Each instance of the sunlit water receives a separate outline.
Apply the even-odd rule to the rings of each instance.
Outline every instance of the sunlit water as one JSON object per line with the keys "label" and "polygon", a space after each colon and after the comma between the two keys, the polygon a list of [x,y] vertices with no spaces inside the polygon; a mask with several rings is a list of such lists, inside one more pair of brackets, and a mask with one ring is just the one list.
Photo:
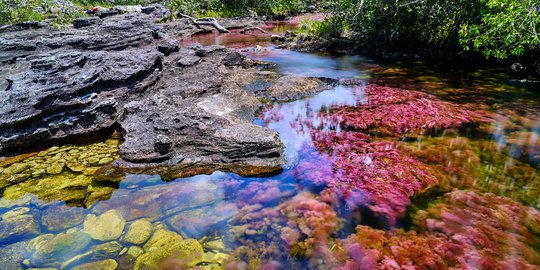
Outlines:
{"label": "sunlit water", "polygon": [[[509,260],[507,269],[522,268],[523,261],[533,268],[540,264],[537,241],[540,231],[534,210],[540,206],[540,180],[538,175],[540,112],[539,94],[533,91],[534,87],[523,87],[499,72],[457,70],[437,72],[420,64],[405,65],[381,63],[357,56],[333,56],[292,52],[271,47],[268,35],[256,34],[246,40],[244,35],[234,33],[230,35],[202,35],[184,43],[221,44],[238,48],[260,45],[266,49],[243,49],[247,56],[277,64],[279,74],[340,79],[363,79],[353,85],[342,85],[293,102],[268,104],[255,119],[255,123],[277,130],[285,146],[286,165],[280,175],[261,178],[245,178],[222,172],[165,182],[157,175],[129,175],[116,187],[104,187],[102,197],[92,202],[87,195],[63,200],[63,195],[91,189],[83,174],[61,172],[64,179],[37,176],[5,190],[0,201],[0,247],[0,266],[7,269],[38,267],[68,268],[94,261],[114,260],[119,269],[133,268],[138,255],[136,247],[148,254],[153,247],[127,239],[127,233],[134,221],[145,220],[151,223],[151,231],[166,230],[177,233],[184,239],[197,239],[205,253],[191,256],[168,255],[162,258],[156,268],[182,269],[187,268],[218,269],[227,264],[232,269],[261,266],[265,269],[310,268],[331,269],[338,266],[356,270],[362,264],[366,269],[404,263],[407,254],[397,252],[401,241],[419,243],[439,232],[448,232],[468,223],[456,211],[461,210],[473,217],[482,201],[502,205],[509,202],[486,197],[473,204],[470,195],[457,194],[458,200],[465,196],[469,205],[458,204],[459,209],[441,197],[456,188],[482,194],[492,192],[518,203],[508,213],[502,210],[493,214],[513,217],[511,232],[532,240],[508,240],[505,228],[497,240],[501,248],[516,248],[519,259]],[[370,83],[426,92],[452,103],[473,105],[496,115],[489,123],[416,136],[393,136],[366,131],[359,132],[343,126],[340,119],[331,117],[334,108],[362,106],[369,102],[365,90]],[[419,239],[403,232],[395,233],[390,255],[386,246],[360,248],[362,240],[335,241],[353,236],[356,225],[364,225],[383,234],[395,228],[419,232]],[[406,193],[397,181],[408,172],[388,172],[391,168],[421,165],[414,174],[431,173],[439,180],[428,189],[412,187]],[[119,233],[110,232],[100,240],[95,237],[75,243],[57,238],[66,234],[74,237],[98,230],[107,231],[111,225],[124,227]],[[386,182],[375,190],[362,186],[344,192],[337,180],[353,182],[369,175],[368,181]],[[483,261],[498,260],[497,247],[486,254],[484,247],[477,247],[479,268],[489,269]],[[448,213],[439,217],[427,207],[442,202],[448,203]],[[117,220],[102,220],[100,225],[90,220],[111,211],[122,216]],[[99,256],[95,251],[100,244],[116,242],[120,246]],[[436,236],[444,244],[462,237],[483,238],[480,234],[461,232],[452,240]],[[443,223],[422,223],[417,211],[426,209],[432,219]],[[463,257],[472,253],[470,245],[455,246]],[[79,185],[65,184],[66,178],[78,179]],[[511,216],[520,208],[528,215]],[[369,239],[367,227],[357,229]],[[475,268],[475,263],[466,259],[463,264]],[[452,264],[434,264],[443,269]],[[54,159],[54,155],[43,152],[45,157]],[[384,254],[388,260],[368,250]],[[400,190],[386,194],[393,187]],[[396,167],[391,162],[404,162]],[[409,260],[419,265],[418,258]],[[424,245],[424,252],[433,253]],[[273,29],[281,33],[288,29]],[[378,169],[386,172],[378,176]]]}

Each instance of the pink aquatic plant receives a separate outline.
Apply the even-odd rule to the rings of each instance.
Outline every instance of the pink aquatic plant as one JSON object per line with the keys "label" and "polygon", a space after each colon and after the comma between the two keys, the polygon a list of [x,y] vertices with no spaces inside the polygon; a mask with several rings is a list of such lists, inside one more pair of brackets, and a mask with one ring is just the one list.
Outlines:
{"label": "pink aquatic plant", "polygon": [[340,248],[334,255],[341,265],[338,269],[485,269],[537,269],[540,264],[540,255],[532,247],[539,245],[540,213],[536,210],[519,204],[507,198],[495,196],[494,194],[478,194],[474,192],[457,190],[444,195],[441,202],[417,214],[415,221],[418,232],[412,231],[405,232],[400,230],[383,231],[365,226],[357,226],[356,233],[339,242]]}
{"label": "pink aquatic plant", "polygon": [[368,136],[364,134],[355,132],[338,132],[312,131],[312,139],[317,150],[327,155],[333,166],[334,172],[331,178],[325,177],[328,185],[327,189],[338,195],[351,208],[359,206],[365,206],[377,215],[386,218],[390,226],[395,225],[396,219],[404,215],[407,206],[410,202],[409,198],[414,195],[437,183],[434,173],[427,165],[411,157],[402,154],[396,147],[394,143],[385,141],[367,142]]}
{"label": "pink aquatic plant", "polygon": [[[311,193],[303,192],[284,202],[274,207],[264,207],[260,205],[247,205],[240,209],[236,217],[231,220],[231,226],[232,240],[240,245],[233,253],[234,258],[227,264],[238,266],[238,261],[250,261],[256,257],[260,264],[264,265],[279,258],[285,259],[291,256],[304,258],[308,259],[310,264],[316,265],[320,257],[330,257],[328,247],[331,236],[337,229],[339,223],[337,215],[332,206]],[[254,254],[252,250],[258,250]]]}
{"label": "pink aquatic plant", "polygon": [[355,129],[362,130],[385,136],[390,136],[413,135],[425,133],[433,129],[439,129],[456,128],[465,124],[488,120],[485,114],[468,109],[466,105],[461,105],[443,101],[432,95],[420,92],[368,84],[365,88],[365,98],[356,106],[342,106],[333,108],[329,115],[334,121]]}
{"label": "pink aquatic plant", "polygon": [[280,211],[287,219],[287,227],[281,232],[281,237],[289,246],[298,245],[302,249],[310,253],[315,251],[314,249],[322,246],[325,250],[330,236],[336,229],[338,222],[337,216],[333,208],[328,204],[319,200],[313,196],[307,193],[302,193],[280,205]]}

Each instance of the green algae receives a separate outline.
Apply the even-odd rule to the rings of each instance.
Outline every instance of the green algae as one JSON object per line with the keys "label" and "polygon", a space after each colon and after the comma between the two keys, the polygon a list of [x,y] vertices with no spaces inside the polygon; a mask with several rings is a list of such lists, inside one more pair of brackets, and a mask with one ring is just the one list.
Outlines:
{"label": "green algae", "polygon": [[[15,200],[28,193],[34,194],[43,201],[63,201],[73,205],[83,205],[88,197],[96,198],[91,194],[100,189],[98,185],[91,185],[95,180],[94,173],[101,167],[111,162],[119,157],[118,151],[119,139],[110,139],[104,142],[78,146],[73,145],[55,146],[42,151],[6,158],[0,159],[0,191],[4,200]],[[112,192],[106,188],[107,192]]]}

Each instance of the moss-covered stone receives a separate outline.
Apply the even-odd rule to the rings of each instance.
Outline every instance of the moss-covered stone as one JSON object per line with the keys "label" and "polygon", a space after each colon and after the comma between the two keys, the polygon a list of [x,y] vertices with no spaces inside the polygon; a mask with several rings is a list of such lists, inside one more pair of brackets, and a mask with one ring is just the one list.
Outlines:
{"label": "moss-covered stone", "polygon": [[84,172],[86,170],[86,166],[84,164],[80,163],[77,161],[70,161],[66,163],[67,168],[73,172]]}
{"label": "moss-covered stone", "polygon": [[128,230],[126,234],[123,239],[123,241],[137,245],[140,245],[145,243],[151,235],[153,231],[153,229],[152,225],[149,221],[144,219],[139,219],[141,220],[137,220],[131,224],[130,225]]}
{"label": "moss-covered stone", "polygon": [[174,232],[163,229],[157,229],[154,233],[150,240],[144,245],[144,249],[145,253],[138,257],[135,264],[134,269],[162,269],[166,263],[171,263],[175,267],[180,269],[183,267],[192,266],[199,261],[200,261],[204,252],[200,243],[194,239],[183,240],[181,236]]}
{"label": "moss-covered stone", "polygon": [[49,174],[54,175],[59,174],[63,171],[65,164],[63,163],[55,163],[53,164],[47,168],[46,172]]}
{"label": "moss-covered stone", "polygon": [[84,222],[84,226],[83,231],[88,234],[94,239],[102,241],[107,241],[111,240],[118,239],[122,233],[126,222],[122,215],[115,210],[110,210],[98,216],[93,214],[89,214],[86,218]]}
{"label": "moss-covered stone", "polygon": [[5,169],[4,168],[3,174],[7,174],[11,175],[13,174],[17,174],[26,170],[30,168],[30,165],[25,163],[15,163]]}

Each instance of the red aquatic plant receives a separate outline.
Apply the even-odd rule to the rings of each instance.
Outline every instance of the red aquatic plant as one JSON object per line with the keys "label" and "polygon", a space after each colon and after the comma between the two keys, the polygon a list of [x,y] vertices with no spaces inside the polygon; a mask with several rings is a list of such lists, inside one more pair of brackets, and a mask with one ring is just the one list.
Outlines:
{"label": "red aquatic plant", "polygon": [[357,226],[355,234],[350,235],[347,239],[337,242],[341,246],[334,255],[341,265],[338,269],[496,269],[537,269],[540,264],[540,256],[532,247],[539,244],[540,215],[537,210],[523,206],[509,199],[489,194],[479,194],[468,191],[454,191],[445,195],[440,203],[418,214],[415,221],[419,232],[398,230],[384,231],[364,226]]}
{"label": "red aquatic plant", "polygon": [[456,104],[440,100],[434,96],[420,92],[388,87],[373,85],[369,85],[365,87],[365,98],[356,106],[342,106],[333,108],[329,115],[334,121],[355,129],[368,131],[377,134],[385,136],[396,136],[421,134],[434,129],[458,128],[464,124],[482,121],[487,121],[486,114],[467,109],[465,105]]}
{"label": "red aquatic plant", "polygon": [[326,249],[330,235],[334,232],[337,226],[338,222],[337,216],[333,208],[328,204],[319,200],[313,196],[306,193],[302,193],[280,205],[280,211],[287,219],[287,227],[282,230],[281,237],[289,246],[298,245],[302,250],[306,250],[309,253],[315,251],[314,248],[323,247]]}
{"label": "red aquatic plant", "polygon": [[327,155],[335,171],[331,177],[325,177],[328,185],[327,189],[337,194],[346,202],[349,207],[365,206],[378,216],[386,218],[390,226],[395,225],[396,219],[404,215],[407,206],[410,202],[410,197],[437,183],[434,173],[427,165],[411,157],[404,155],[396,148],[395,144],[387,141],[368,142],[365,134],[354,132],[334,132],[312,131],[312,137],[314,145],[320,152]]}

